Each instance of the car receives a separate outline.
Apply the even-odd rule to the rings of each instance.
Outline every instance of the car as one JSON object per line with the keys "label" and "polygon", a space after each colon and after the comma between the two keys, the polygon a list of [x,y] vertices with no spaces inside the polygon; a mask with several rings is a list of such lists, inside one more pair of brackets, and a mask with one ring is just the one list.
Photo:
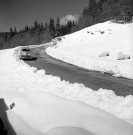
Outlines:
{"label": "car", "polygon": [[20,55],[20,59],[23,60],[32,60],[33,59],[32,55],[30,51],[31,50],[27,48],[23,48]]}

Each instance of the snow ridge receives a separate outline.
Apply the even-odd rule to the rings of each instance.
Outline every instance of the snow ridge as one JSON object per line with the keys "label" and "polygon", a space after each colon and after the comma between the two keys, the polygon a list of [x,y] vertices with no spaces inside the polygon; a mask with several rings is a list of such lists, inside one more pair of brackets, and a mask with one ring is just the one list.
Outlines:
{"label": "snow ridge", "polygon": [[[79,101],[90,105],[101,109],[109,113],[126,121],[132,124],[133,124],[133,96],[129,95],[125,97],[118,96],[111,90],[99,89],[98,91],[94,91],[91,89],[86,87],[82,84],[80,84],[76,83],[72,84],[66,81],[61,81],[60,77],[56,77],[51,75],[46,75],[44,70],[38,70],[35,68],[28,65],[23,61],[19,59],[19,54],[21,50],[21,47],[16,47],[18,48],[5,50],[0,51],[1,56],[0,59],[1,63],[0,70],[0,75],[1,73],[0,79],[3,79],[2,73],[12,74],[12,80],[6,80],[6,82],[10,88],[7,92],[7,88],[2,84],[0,85],[0,89],[3,90],[2,94],[5,92],[10,97],[6,97],[8,103],[12,103],[15,98],[14,96],[11,100],[10,95],[8,94],[11,90],[12,89],[24,94],[25,93],[29,93],[29,94],[33,91],[43,91],[54,94],[63,98],[73,100]],[[12,86],[13,82],[15,82],[16,86]]]}

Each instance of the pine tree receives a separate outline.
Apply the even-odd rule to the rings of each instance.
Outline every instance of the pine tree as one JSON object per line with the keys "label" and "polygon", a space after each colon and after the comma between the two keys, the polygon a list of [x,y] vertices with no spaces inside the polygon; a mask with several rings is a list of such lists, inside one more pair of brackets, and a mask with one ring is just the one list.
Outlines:
{"label": "pine tree", "polygon": [[119,3],[120,7],[119,8],[120,14],[120,18],[125,21],[127,22],[132,20],[133,14],[133,0],[119,0],[120,5]]}
{"label": "pine tree", "polygon": [[57,16],[56,25],[56,29],[60,29],[60,20]]}
{"label": "pine tree", "polygon": [[15,26],[14,31],[14,35],[17,34],[17,30]]}
{"label": "pine tree", "polygon": [[10,31],[10,33],[13,33],[13,30],[11,26]]}
{"label": "pine tree", "polygon": [[9,32],[5,32],[5,36],[4,39],[5,37],[5,42],[8,42],[9,38]]}
{"label": "pine tree", "polygon": [[45,29],[47,29],[48,28],[48,24],[46,22],[44,28]]}
{"label": "pine tree", "polygon": [[41,30],[45,29],[44,28],[43,23],[41,23],[40,26]]}
{"label": "pine tree", "polygon": [[88,8],[89,15],[93,16],[94,17],[95,10],[94,12],[94,10],[96,6],[96,1],[94,0],[90,0],[89,3],[89,10]]}
{"label": "pine tree", "polygon": [[66,25],[68,33],[72,32],[71,31],[71,29],[73,25],[72,21],[71,20],[67,22],[67,27]]}
{"label": "pine tree", "polygon": [[28,26],[25,26],[24,30],[27,31],[30,29]]}
{"label": "pine tree", "polygon": [[55,24],[54,19],[50,18],[49,25],[49,29],[52,37],[54,38],[55,36],[55,27],[54,22]]}
{"label": "pine tree", "polygon": [[82,16],[87,16],[88,14],[88,8],[87,7],[85,8],[84,9],[82,13]]}
{"label": "pine tree", "polygon": [[55,37],[60,36],[60,20],[61,19],[57,18],[56,23],[55,33]]}
{"label": "pine tree", "polygon": [[35,20],[34,23],[34,28],[37,28],[38,24],[37,20]]}
{"label": "pine tree", "polygon": [[14,33],[12,28],[11,26],[9,34],[9,38],[12,38],[14,35]]}

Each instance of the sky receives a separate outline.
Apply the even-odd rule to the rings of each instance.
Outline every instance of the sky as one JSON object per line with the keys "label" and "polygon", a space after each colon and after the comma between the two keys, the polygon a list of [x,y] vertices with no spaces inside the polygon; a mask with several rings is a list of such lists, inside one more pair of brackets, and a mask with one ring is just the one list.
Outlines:
{"label": "sky", "polygon": [[89,2],[89,0],[0,0],[0,32],[2,32],[9,31],[10,27],[15,27],[18,29],[22,28],[26,25],[32,25],[33,23],[36,19],[40,22],[47,23],[45,22],[49,22],[49,18],[51,17],[55,19],[57,18],[55,17],[59,17],[60,19],[68,15],[72,15],[76,16],[80,15],[83,9],[83,8],[87,6]]}

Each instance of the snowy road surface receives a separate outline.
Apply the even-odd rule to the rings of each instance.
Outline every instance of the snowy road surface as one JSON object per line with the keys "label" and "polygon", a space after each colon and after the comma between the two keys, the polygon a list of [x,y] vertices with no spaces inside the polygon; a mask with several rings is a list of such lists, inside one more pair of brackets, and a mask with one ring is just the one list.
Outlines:
{"label": "snowy road surface", "polygon": [[45,49],[44,47],[41,47],[37,48],[31,49],[32,55],[38,58],[37,60],[33,61],[24,61],[27,63],[32,66],[36,67],[38,69],[45,69],[46,73],[51,75],[58,76],[63,80],[69,81],[69,82],[73,83],[75,82],[84,84],[85,86],[90,88],[94,90],[98,90],[100,88],[112,90],[118,95],[120,96],[133,95],[133,80],[122,78],[118,78],[111,76],[107,74],[103,74],[98,72],[88,70],[81,68],[75,66],[61,61],[51,57],[46,54]]}

